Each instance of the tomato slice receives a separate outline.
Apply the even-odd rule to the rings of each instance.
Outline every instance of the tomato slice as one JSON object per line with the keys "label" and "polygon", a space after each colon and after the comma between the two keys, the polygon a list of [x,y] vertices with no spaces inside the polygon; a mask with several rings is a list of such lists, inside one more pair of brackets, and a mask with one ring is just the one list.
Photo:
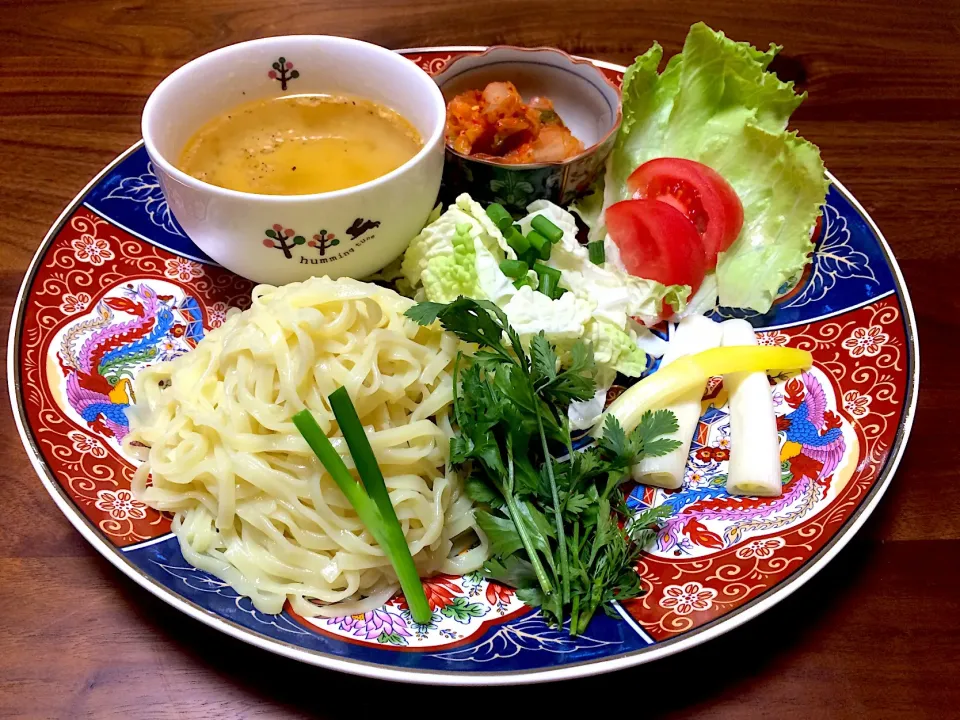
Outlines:
{"label": "tomato slice", "polygon": [[607,209],[605,216],[607,229],[611,239],[618,246],[622,262],[630,274],[669,285],[691,285],[691,294],[696,292],[703,280],[707,269],[706,262],[700,238],[694,225],[677,209],[668,203],[645,199],[620,201]]}
{"label": "tomato slice", "polygon": [[741,202],[735,191],[723,177],[711,168],[699,162],[678,158],[660,158],[646,162],[635,170],[627,180],[627,185],[634,198],[658,200],[674,207],[692,222],[700,236],[706,257],[708,270],[716,267],[718,254],[730,247],[739,234],[743,224],[743,210]]}

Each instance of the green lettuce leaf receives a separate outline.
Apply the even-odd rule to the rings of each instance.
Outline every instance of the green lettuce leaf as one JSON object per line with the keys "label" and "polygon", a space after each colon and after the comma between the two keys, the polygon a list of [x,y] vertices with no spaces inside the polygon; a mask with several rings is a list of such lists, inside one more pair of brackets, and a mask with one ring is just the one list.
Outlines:
{"label": "green lettuce leaf", "polygon": [[[744,228],[730,249],[720,255],[716,274],[721,305],[768,311],[781,286],[797,281],[814,247],[810,237],[828,186],[817,147],[785,129],[790,116],[806,95],[796,95],[792,83],[784,83],[766,69],[780,48],[772,45],[766,52],[731,40],[700,22],[691,28],[681,54],[672,57],[661,74],[662,49],[656,44],[625,72],[623,86],[623,121],[604,182],[604,207],[629,197],[625,181],[637,166],[656,157],[678,157],[701,161],[718,171],[736,190],[744,207]],[[584,212],[594,209],[588,202]]]}
{"label": "green lettuce leaf", "polygon": [[454,234],[451,240],[452,254],[435,256],[423,271],[423,283],[428,293],[436,302],[447,303],[451,302],[461,295],[473,298],[478,292],[476,260],[474,241],[470,234],[470,225],[463,223],[456,226]]}
{"label": "green lettuce leaf", "polygon": [[457,198],[457,203],[424,228],[411,242],[400,264],[406,286],[413,290],[415,299],[423,298],[436,302],[450,302],[460,295],[481,299],[488,299],[500,303],[514,294],[515,290],[509,279],[499,269],[499,263],[506,258],[515,259],[515,255],[503,239],[496,227],[489,220],[480,205],[464,194]]}
{"label": "green lettuce leaf", "polygon": [[635,332],[630,329],[625,330],[601,319],[592,319],[586,326],[586,336],[592,347],[598,369],[597,384],[601,387],[607,387],[612,384],[617,372],[630,377],[639,377],[647,370],[647,354],[638,346]]}

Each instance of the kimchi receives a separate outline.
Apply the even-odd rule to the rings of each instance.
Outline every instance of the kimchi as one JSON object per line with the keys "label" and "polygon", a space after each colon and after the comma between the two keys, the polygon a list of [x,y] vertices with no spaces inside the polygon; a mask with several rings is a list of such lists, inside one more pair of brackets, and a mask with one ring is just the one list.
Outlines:
{"label": "kimchi", "polygon": [[583,143],[573,136],[554,109],[552,102],[546,97],[533,97],[526,104],[512,82],[491,82],[482,90],[471,90],[457,95],[448,103],[445,134],[448,145],[461,154],[510,164],[556,162],[574,157],[584,150]]}

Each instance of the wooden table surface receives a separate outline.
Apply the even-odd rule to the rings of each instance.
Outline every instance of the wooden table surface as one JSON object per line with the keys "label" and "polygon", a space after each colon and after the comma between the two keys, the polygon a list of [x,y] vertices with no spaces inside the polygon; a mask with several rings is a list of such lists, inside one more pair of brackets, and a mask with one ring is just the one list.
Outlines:
{"label": "wooden table surface", "polygon": [[0,717],[246,717],[394,715],[513,717],[529,706],[541,717],[567,709],[572,699],[602,706],[615,715],[691,717],[958,717],[960,703],[960,475],[955,468],[948,413],[960,407],[960,381],[947,349],[957,343],[960,289],[960,4],[916,0],[749,2],[727,0],[583,3],[572,0],[472,3],[472,8],[438,0],[306,2],[235,0],[2,1],[0,9],[0,317],[4,338],[24,270],[50,224],[90,177],[139,137],[140,110],[152,87],[181,63],[227,43],[284,33],[342,34],[393,47],[456,44],[556,45],[572,52],[626,64],[658,38],[670,54],[678,49],[690,24],[701,19],[738,40],[785,45],[777,70],[811,93],[793,123],[821,148],[826,164],[871,212],[895,251],[911,292],[923,345],[921,394],[912,438],[897,476],[875,514],[826,570],[773,610],[718,640],[653,665],[562,685],[482,691],[459,689],[425,690],[364,680],[296,664],[229,639],[179,614],[136,586],[93,551],[58,511],[28,464],[9,411],[0,416]]}

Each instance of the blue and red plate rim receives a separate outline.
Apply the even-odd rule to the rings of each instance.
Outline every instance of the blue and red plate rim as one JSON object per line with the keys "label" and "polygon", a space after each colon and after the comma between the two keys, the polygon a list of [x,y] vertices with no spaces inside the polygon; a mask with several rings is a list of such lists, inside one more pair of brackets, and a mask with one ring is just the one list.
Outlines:
{"label": "blue and red plate rim", "polygon": [[[354,658],[344,658],[314,650],[309,650],[278,639],[266,637],[220,616],[182,597],[138,568],[116,547],[107,542],[64,492],[41,455],[28,426],[24,408],[20,372],[20,344],[26,298],[45,253],[64,224],[102,178],[142,146],[142,140],[126,150],[99,173],[75,197],[52,225],[30,263],[15,304],[8,344],[8,387],[17,428],[33,467],[61,511],[88,542],[114,566],[147,591],[191,617],[233,637],[282,656],[325,668],[373,678],[424,684],[467,685],[502,685],[556,681],[620,670],[668,656],[700,644],[740,626],[792,594],[817,573],[849,542],[878,504],[895,473],[904,451],[914,421],[919,385],[919,345],[913,308],[901,271],[883,234],[852,194],[828,172],[829,181],[868,226],[883,252],[904,317],[908,348],[907,392],[894,441],[879,477],[844,524],[825,545],[790,576],[743,605],[687,633],[638,649],[608,657],[588,659],[559,667],[482,672],[456,672],[392,666]],[[401,54],[479,52],[487,49],[480,46],[444,46],[397,50]],[[620,73],[626,69],[616,64],[592,60],[596,66]]]}

